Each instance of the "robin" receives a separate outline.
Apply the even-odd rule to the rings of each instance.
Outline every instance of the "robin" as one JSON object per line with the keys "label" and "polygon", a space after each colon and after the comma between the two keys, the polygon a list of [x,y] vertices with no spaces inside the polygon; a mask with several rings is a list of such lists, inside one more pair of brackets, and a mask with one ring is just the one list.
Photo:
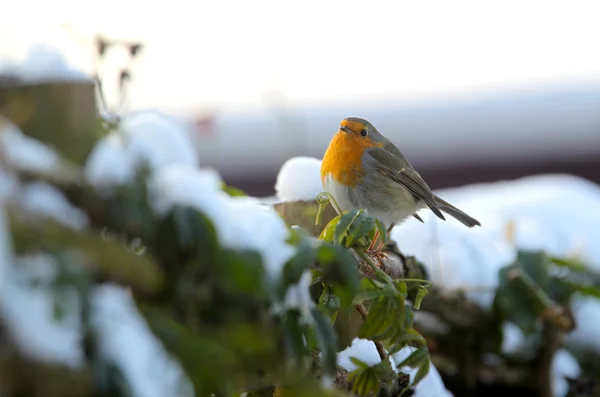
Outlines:
{"label": "robin", "polygon": [[[427,207],[439,218],[445,220],[443,212],[450,215],[468,227],[480,226],[480,222],[434,194],[427,184],[395,145],[385,137],[367,120],[356,117],[348,117],[341,121],[338,131],[331,141],[324,155],[321,167],[321,180],[324,190],[334,197],[341,210],[364,209],[371,215],[379,219],[386,225],[388,235],[396,225],[413,216],[422,223],[424,221],[416,212]],[[378,254],[382,244],[377,250],[373,251],[373,245],[379,235],[377,231],[368,251]]]}

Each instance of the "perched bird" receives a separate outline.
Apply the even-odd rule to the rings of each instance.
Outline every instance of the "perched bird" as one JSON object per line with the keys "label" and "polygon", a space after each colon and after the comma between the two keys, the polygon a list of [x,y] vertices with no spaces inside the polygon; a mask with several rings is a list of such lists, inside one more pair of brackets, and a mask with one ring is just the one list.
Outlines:
{"label": "perched bird", "polygon": [[331,141],[324,155],[321,167],[321,180],[324,190],[333,196],[342,211],[357,209],[366,209],[369,214],[381,220],[387,226],[388,235],[395,225],[404,221],[412,216],[423,222],[417,211],[428,207],[439,219],[446,220],[442,212],[450,215],[468,227],[480,226],[480,222],[434,194],[419,174],[394,144],[385,137],[367,120],[356,117],[348,117],[341,121],[338,131]]}

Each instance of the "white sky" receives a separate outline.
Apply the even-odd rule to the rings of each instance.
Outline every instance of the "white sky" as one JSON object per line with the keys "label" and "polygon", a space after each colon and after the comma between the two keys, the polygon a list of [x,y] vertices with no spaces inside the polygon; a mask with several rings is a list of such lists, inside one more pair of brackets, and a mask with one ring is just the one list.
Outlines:
{"label": "white sky", "polygon": [[[95,31],[121,38],[142,39],[147,46],[134,71],[135,82],[131,91],[131,107],[137,108],[150,106],[176,110],[237,105],[249,106],[263,103],[269,92],[280,91],[289,102],[348,101],[358,98],[442,96],[519,85],[587,81],[600,83],[600,1],[403,1],[251,0],[225,1],[171,0],[167,2],[132,0],[75,1],[55,0],[45,5],[37,0],[23,0],[11,3],[15,16],[26,10],[45,16],[45,26],[34,20],[29,25],[3,20],[0,29],[0,56],[23,57],[29,45],[41,42],[51,43],[62,49],[74,65],[90,70],[90,50],[76,42],[58,25],[67,22],[88,40]],[[118,53],[111,56],[113,66],[120,64]]]}

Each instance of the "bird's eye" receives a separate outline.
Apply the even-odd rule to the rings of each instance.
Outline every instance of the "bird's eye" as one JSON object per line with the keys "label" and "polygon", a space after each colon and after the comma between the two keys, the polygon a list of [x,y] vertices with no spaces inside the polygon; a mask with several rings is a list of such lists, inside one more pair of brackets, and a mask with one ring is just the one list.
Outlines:
{"label": "bird's eye", "polygon": [[366,137],[368,134],[368,130],[366,129],[362,129],[360,133],[362,137]]}

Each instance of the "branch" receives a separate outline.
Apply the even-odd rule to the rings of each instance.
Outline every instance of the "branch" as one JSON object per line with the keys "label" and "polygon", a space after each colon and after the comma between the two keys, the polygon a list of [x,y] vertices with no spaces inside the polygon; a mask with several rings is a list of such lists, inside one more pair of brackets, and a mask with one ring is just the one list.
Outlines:
{"label": "branch", "polygon": [[550,319],[543,320],[542,340],[532,364],[533,372],[533,380],[539,392],[540,397],[553,397],[551,369],[554,356],[560,345],[560,328]]}

